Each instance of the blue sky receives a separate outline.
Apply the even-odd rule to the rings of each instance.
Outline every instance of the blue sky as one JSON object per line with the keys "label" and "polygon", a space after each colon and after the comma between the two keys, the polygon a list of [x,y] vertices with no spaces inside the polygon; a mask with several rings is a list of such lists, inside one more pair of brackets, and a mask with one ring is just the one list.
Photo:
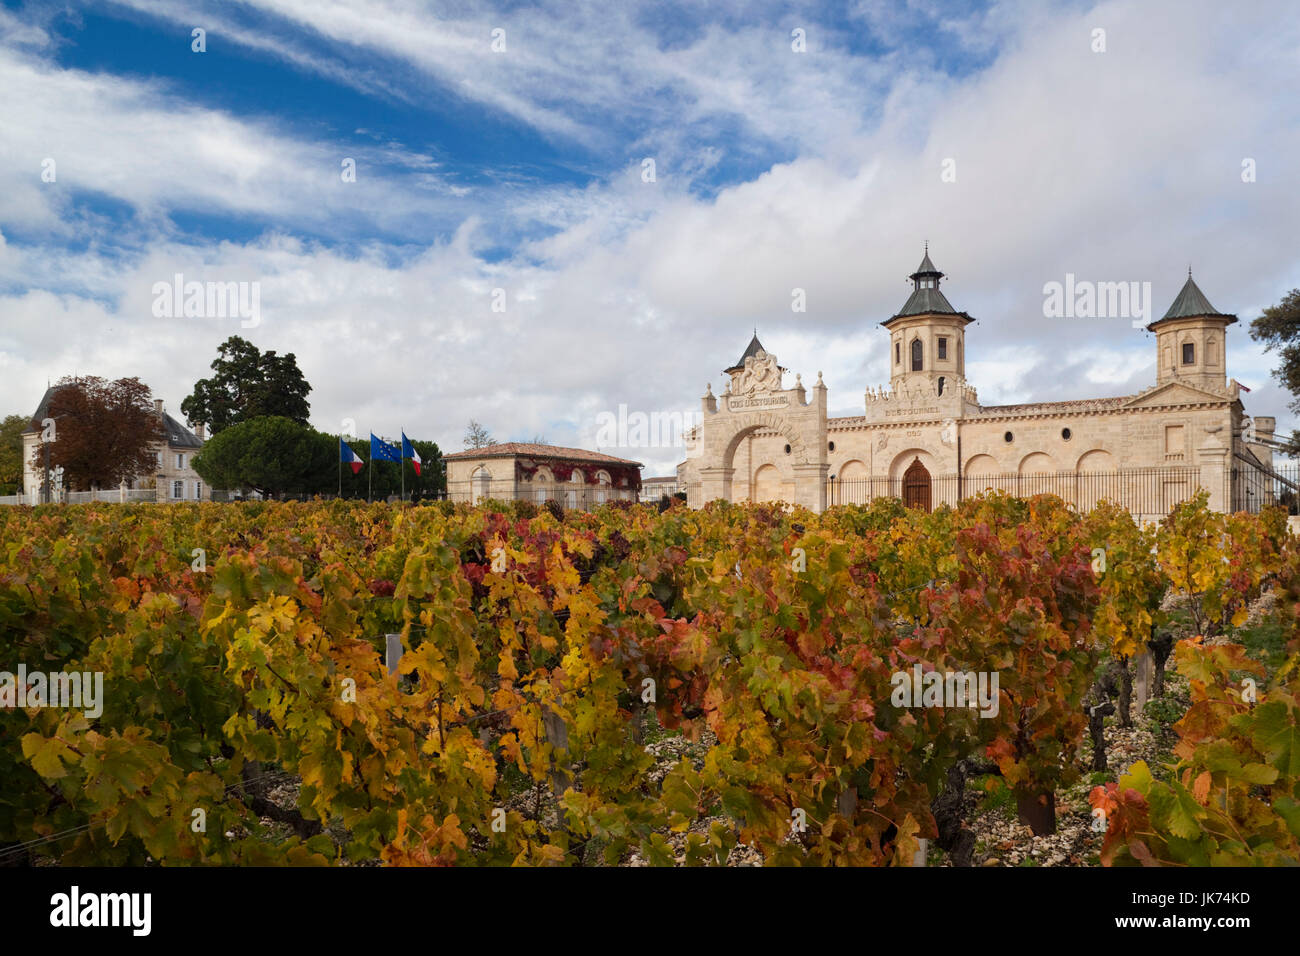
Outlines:
{"label": "blue sky", "polygon": [[[1155,381],[1152,337],[1120,319],[1046,320],[1041,287],[1070,273],[1097,281],[1151,281],[1158,316],[1177,293],[1189,263],[1213,304],[1243,319],[1228,335],[1229,374],[1252,388],[1246,408],[1294,427],[1266,356],[1244,331],[1250,319],[1300,283],[1296,255],[1300,19],[1281,1],[1225,11],[1213,2],[1073,3],[608,3],[496,4],[280,0],[31,4],[4,0],[0,15],[0,412],[30,412],[47,380],[67,374],[140,375],[174,412],[227,336],[240,333],[263,348],[295,352],[311,384],[314,425],[410,433],[457,451],[470,416],[505,438],[591,446],[602,410],[692,410],[757,329],[766,346],[810,382],[823,370],[834,414],[860,414],[863,390],[888,379],[882,320],[899,308],[926,239],[954,304],[982,320],[967,333],[968,376],[987,404],[1135,393]],[[192,280],[259,282],[261,319],[155,317],[150,289],[179,272]],[[679,448],[626,451],[664,474],[683,456]],[[806,289],[808,312],[790,311],[791,289]],[[1257,181],[1241,182],[1242,159],[1256,161]],[[191,51],[193,28],[206,30],[206,52]],[[503,289],[506,312],[492,312],[493,289]],[[956,181],[940,180],[944,161],[955,161]],[[357,181],[339,176],[350,157]]]}

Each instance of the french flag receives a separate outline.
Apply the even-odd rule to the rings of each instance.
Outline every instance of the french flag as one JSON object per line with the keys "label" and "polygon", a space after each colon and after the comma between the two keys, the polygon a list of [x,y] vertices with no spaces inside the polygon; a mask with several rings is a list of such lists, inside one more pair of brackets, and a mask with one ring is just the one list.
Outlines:
{"label": "french flag", "polygon": [[411,458],[413,463],[413,467],[417,476],[421,474],[421,469],[422,459],[409,440],[403,432],[402,435],[402,454],[403,458]]}
{"label": "french flag", "polygon": [[355,452],[355,451],[340,438],[339,442],[340,448],[340,461],[343,463],[349,463],[354,474],[358,473],[363,466],[363,462]]}

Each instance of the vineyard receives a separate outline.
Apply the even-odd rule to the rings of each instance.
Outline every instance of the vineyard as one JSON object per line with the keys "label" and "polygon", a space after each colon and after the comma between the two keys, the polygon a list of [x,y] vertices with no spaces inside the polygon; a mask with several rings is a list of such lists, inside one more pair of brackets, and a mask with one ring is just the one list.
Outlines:
{"label": "vineyard", "polygon": [[[824,512],[714,503],[700,510],[614,503],[589,514],[517,503],[404,507],[336,502],[7,508],[0,515],[0,672],[103,675],[100,707],[33,706],[34,687],[0,686],[0,864],[723,865],[741,848],[768,865],[913,865],[928,840],[931,859],[969,865],[973,849],[965,788],[1001,795],[1035,834],[1054,831],[1064,790],[1089,782],[1101,864],[1300,864],[1300,546],[1281,513],[1218,515],[1200,499],[1182,504],[1159,526],[1140,527],[1118,507],[1076,514],[1056,499],[987,495],[927,514],[888,500]],[[1186,712],[1173,715],[1169,761],[1108,767],[1103,729],[1129,723],[1138,659],[1152,661],[1156,698],[1169,671],[1187,686]],[[1255,607],[1254,631],[1276,635],[1269,647],[1239,639]],[[680,760],[656,767],[663,741],[684,741]],[[387,635],[400,635],[400,660],[386,667]],[[272,799],[288,780],[292,800]]]}

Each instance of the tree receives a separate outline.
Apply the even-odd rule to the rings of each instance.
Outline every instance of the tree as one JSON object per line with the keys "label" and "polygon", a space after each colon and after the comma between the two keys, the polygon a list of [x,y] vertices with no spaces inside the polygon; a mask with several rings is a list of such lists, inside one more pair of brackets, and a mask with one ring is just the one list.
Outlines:
{"label": "tree", "polygon": [[261,416],[234,424],[212,437],[193,461],[193,467],[210,487],[225,489],[251,488],[266,496],[289,492],[315,492],[326,490],[334,476],[337,458],[337,439],[320,433],[308,426],[283,416]]}
{"label": "tree", "polygon": [[0,422],[0,494],[11,495],[21,491],[23,479],[22,441],[22,433],[31,423],[26,415],[9,415]]}
{"label": "tree", "polygon": [[218,358],[212,362],[213,377],[196,382],[193,393],[182,402],[181,410],[192,423],[204,423],[214,435],[234,424],[259,417],[284,417],[306,426],[310,407],[306,397],[311,389],[298,367],[294,353],[279,356],[275,351],[261,352],[253,344],[238,336],[231,336],[218,349]]}
{"label": "tree", "polygon": [[[46,417],[54,420],[51,430],[53,437],[48,443],[50,469],[62,467],[64,486],[73,490],[116,486],[123,481],[154,472],[156,464],[156,445],[165,438],[162,424],[153,406],[150,388],[134,376],[110,382],[99,377],[62,378],[56,385],[47,407]],[[45,466],[45,448],[39,443],[32,460],[42,471]],[[30,426],[44,430],[43,421],[31,421]]]}
{"label": "tree", "polygon": [[[1288,407],[1294,412],[1300,413],[1300,289],[1294,289],[1282,299],[1280,304],[1266,308],[1261,316],[1253,320],[1249,328],[1252,339],[1265,343],[1266,352],[1278,348],[1282,364],[1272,372],[1295,398]],[[1300,432],[1294,432],[1289,443],[1288,454],[1300,453]]]}
{"label": "tree", "polygon": [[474,449],[486,447],[495,444],[495,440],[487,429],[475,420],[471,419],[468,425],[464,440],[464,444],[467,449]]}

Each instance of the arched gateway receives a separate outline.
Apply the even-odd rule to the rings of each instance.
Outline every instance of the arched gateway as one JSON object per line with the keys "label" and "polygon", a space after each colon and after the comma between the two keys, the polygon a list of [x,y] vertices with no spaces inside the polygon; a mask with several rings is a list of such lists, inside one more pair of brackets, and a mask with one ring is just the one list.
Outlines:
{"label": "arched gateway", "polygon": [[[702,420],[695,430],[692,441],[698,479],[687,486],[688,502],[696,507],[716,498],[732,501],[781,499],[819,511],[825,508],[826,478],[828,471],[826,448],[826,388],[819,375],[810,399],[798,375],[793,389],[783,389],[784,370],[762,347],[755,335],[739,362],[725,371],[731,379],[721,398],[714,396],[710,385],[702,401]],[[753,441],[758,437],[777,437],[777,443]]]}

